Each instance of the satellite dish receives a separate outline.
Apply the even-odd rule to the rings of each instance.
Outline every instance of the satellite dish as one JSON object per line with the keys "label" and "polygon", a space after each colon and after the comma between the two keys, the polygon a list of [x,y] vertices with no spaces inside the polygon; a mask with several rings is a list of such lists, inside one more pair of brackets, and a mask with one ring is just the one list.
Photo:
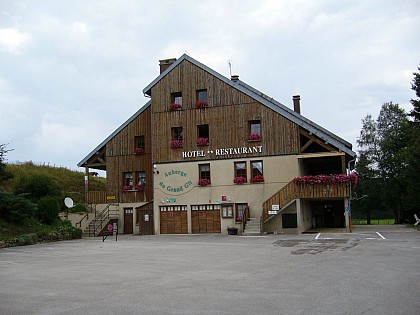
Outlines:
{"label": "satellite dish", "polygon": [[70,197],[66,197],[64,200],[64,204],[65,204],[67,208],[72,208],[74,206],[74,202],[73,201]]}

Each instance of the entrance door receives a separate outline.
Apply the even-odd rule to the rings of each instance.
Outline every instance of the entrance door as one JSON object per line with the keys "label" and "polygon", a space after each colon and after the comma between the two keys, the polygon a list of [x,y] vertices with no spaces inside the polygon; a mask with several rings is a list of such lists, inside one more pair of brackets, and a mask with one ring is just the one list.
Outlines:
{"label": "entrance door", "polygon": [[146,205],[141,207],[142,208],[137,208],[138,212],[137,213],[137,218],[139,225],[139,234],[144,235],[153,235],[154,222],[153,213],[153,203],[150,203]]}
{"label": "entrance door", "polygon": [[124,208],[124,234],[133,234],[133,208]]}

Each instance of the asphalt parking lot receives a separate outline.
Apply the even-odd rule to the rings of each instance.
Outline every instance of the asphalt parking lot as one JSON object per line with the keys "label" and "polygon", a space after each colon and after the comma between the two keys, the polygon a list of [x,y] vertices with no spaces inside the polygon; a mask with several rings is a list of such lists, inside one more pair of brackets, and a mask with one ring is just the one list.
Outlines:
{"label": "asphalt parking lot", "polygon": [[93,238],[12,248],[0,249],[0,314],[238,314],[420,314],[420,232],[410,227],[402,226],[362,226],[354,228],[351,234],[322,232],[314,234],[294,235],[272,235],[261,237],[248,237],[213,235],[119,236],[117,242],[114,237],[102,242],[102,238]]}

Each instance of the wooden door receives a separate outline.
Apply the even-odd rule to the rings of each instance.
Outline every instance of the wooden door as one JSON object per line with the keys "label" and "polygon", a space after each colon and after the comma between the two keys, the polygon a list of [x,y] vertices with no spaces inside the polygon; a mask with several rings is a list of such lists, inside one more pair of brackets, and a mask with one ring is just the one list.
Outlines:
{"label": "wooden door", "polygon": [[133,234],[133,208],[124,208],[124,234]]}

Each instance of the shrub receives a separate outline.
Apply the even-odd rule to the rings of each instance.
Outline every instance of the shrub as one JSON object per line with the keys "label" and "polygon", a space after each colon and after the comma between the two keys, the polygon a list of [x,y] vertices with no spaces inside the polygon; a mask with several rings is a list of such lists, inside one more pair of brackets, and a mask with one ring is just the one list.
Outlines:
{"label": "shrub", "polygon": [[38,203],[38,206],[37,217],[40,221],[45,223],[48,224],[52,224],[58,217],[58,215],[60,211],[60,205],[58,201],[55,197],[50,196],[46,196],[46,197],[41,198]]}
{"label": "shrub", "polygon": [[38,200],[43,197],[50,196],[60,196],[60,191],[59,186],[55,183],[51,177],[44,175],[35,175],[31,176],[26,176],[20,177],[16,184],[15,189],[15,194],[28,194],[29,198],[34,201]]}
{"label": "shrub", "polygon": [[16,196],[10,193],[6,193],[0,192],[0,217],[7,221],[11,223],[20,223],[29,218],[34,217],[37,209],[37,205],[33,203],[21,196]]}

